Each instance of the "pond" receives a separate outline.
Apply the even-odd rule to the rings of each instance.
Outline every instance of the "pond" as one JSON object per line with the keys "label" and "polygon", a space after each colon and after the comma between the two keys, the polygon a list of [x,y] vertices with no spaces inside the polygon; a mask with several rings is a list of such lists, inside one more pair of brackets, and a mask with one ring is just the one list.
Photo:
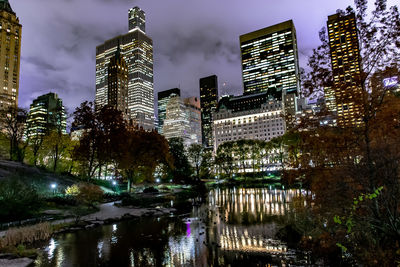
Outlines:
{"label": "pond", "polygon": [[280,223],[285,215],[290,212],[291,202],[293,198],[305,193],[299,190],[272,190],[265,188],[233,188],[231,189],[214,189],[209,192],[206,203],[200,206],[193,207],[191,212],[184,214],[172,214],[168,216],[156,218],[147,217],[56,236],[44,245],[42,255],[36,260],[35,265],[39,267],[56,266],[210,266],[308,266],[310,254],[289,247],[286,243],[275,238],[277,231],[282,227]]}

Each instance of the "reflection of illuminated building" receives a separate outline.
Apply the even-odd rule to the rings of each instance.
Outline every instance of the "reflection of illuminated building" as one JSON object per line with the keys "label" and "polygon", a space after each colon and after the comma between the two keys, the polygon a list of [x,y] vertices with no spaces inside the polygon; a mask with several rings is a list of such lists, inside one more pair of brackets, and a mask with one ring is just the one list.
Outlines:
{"label": "reflection of illuminated building", "polygon": [[296,251],[290,250],[284,242],[274,239],[279,226],[271,221],[271,216],[281,216],[289,213],[289,205],[294,198],[305,194],[305,191],[297,190],[285,190],[251,189],[215,189],[209,193],[209,208],[216,213],[211,216],[215,224],[209,231],[209,242],[216,242],[219,246],[223,255],[226,257],[232,256],[231,253],[241,253],[263,255],[275,255],[283,260],[287,255],[293,255]]}

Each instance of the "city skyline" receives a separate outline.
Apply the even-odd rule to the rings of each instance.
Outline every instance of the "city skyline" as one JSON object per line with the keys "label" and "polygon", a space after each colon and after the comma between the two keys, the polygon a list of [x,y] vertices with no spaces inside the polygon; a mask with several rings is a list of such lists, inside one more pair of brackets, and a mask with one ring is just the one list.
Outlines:
{"label": "city skyline", "polygon": [[[26,108],[37,96],[50,91],[58,92],[70,112],[84,100],[94,101],[95,89],[94,73],[95,59],[94,48],[100,43],[126,31],[127,10],[137,5],[146,12],[148,19],[146,30],[154,43],[154,81],[155,93],[175,87],[181,87],[183,96],[198,96],[198,79],[215,73],[219,78],[220,88],[228,88],[227,92],[221,91],[221,95],[227,93],[238,95],[242,93],[243,86],[241,76],[239,35],[269,26],[292,18],[297,29],[300,63],[300,67],[306,67],[306,60],[312,49],[319,45],[318,34],[319,29],[326,25],[326,18],[338,10],[353,4],[351,0],[336,1],[332,3],[322,3],[311,1],[298,6],[286,1],[280,1],[280,5],[267,5],[261,1],[253,1],[254,5],[246,4],[247,8],[243,10],[244,3],[233,1],[228,7],[221,3],[209,8],[211,1],[187,4],[182,1],[168,1],[168,12],[164,12],[163,3],[154,4],[143,1],[116,1],[112,2],[89,0],[82,3],[75,1],[58,1],[54,3],[35,2],[23,0],[9,2],[23,25],[21,61],[20,106]],[[220,86],[227,81],[227,87]],[[262,5],[269,9],[261,9]],[[178,12],[184,15],[177,16]]]}

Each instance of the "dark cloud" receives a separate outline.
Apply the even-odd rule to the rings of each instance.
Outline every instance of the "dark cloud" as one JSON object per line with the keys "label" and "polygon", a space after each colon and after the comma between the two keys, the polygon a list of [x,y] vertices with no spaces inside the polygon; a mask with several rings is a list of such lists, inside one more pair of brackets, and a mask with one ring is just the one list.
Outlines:
{"label": "dark cloud", "polygon": [[[58,93],[70,111],[85,100],[93,101],[95,93],[95,47],[108,39],[128,31],[128,9],[139,5],[146,13],[146,31],[153,40],[154,46],[154,80],[156,92],[180,86],[184,96],[199,95],[199,78],[213,74],[218,74],[221,93],[238,94],[242,93],[242,85],[239,42],[239,35],[290,19],[294,20],[297,31],[300,61],[303,68],[306,63],[306,58],[319,43],[318,30],[326,24],[327,16],[334,13],[339,8],[346,8],[353,0],[322,1],[318,0],[295,1],[291,0],[205,0],[197,1],[175,0],[9,0],[23,27],[20,93],[20,105],[28,107],[32,100],[39,95],[51,91]],[[226,87],[221,86],[225,81]]]}

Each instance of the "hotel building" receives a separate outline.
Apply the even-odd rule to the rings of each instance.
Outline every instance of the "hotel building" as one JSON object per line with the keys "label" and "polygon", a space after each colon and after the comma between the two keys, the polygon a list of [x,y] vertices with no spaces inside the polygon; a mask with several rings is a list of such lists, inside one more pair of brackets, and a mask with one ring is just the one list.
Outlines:
{"label": "hotel building", "polygon": [[229,97],[223,97],[220,101],[216,110],[213,114],[213,127],[214,151],[217,151],[219,145],[228,141],[235,141],[243,139],[263,140],[268,141],[275,137],[283,135],[286,131],[286,124],[284,116],[282,101],[270,99],[268,92],[257,93],[257,94]]}

